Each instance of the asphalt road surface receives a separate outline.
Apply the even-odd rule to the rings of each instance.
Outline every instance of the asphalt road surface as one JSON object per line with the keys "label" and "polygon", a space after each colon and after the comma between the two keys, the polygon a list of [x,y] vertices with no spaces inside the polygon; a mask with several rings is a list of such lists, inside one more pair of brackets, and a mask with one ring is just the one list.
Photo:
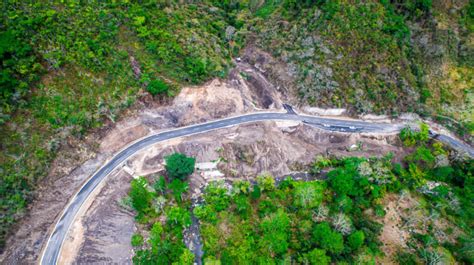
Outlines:
{"label": "asphalt road surface", "polygon": [[[152,144],[178,137],[187,136],[208,131],[250,122],[270,120],[301,121],[308,125],[327,130],[352,133],[370,132],[379,133],[393,133],[397,132],[405,126],[401,124],[378,123],[317,117],[313,116],[297,115],[290,106],[286,107],[287,113],[256,113],[233,117],[171,130],[152,135],[142,139],[130,145],[118,153],[107,163],[101,168],[84,184],[66,207],[62,215],[56,224],[52,233],[42,254],[40,264],[56,264],[64,241],[68,231],[82,205],[102,180],[116,168],[138,151]],[[467,153],[472,157],[474,156],[474,149],[471,147],[453,138],[443,135],[437,135],[434,137],[458,150],[461,150]]]}

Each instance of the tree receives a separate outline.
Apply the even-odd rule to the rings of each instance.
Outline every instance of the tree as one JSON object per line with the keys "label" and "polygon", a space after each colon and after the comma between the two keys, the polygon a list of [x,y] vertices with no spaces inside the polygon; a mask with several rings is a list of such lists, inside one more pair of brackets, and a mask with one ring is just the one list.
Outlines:
{"label": "tree", "polygon": [[247,196],[240,195],[236,195],[235,197],[234,195],[234,202],[236,206],[236,210],[242,217],[247,218],[251,210],[251,206],[248,200]]}
{"label": "tree", "polygon": [[183,198],[182,199],[183,193],[184,193],[188,190],[189,186],[187,182],[182,181],[178,179],[174,179],[169,186],[169,187],[172,191],[174,197],[177,202],[181,202]]}
{"label": "tree", "polygon": [[341,168],[338,168],[328,173],[329,183],[332,189],[339,195],[351,194],[355,186],[355,182],[353,178],[348,171],[345,170]]}
{"label": "tree", "polygon": [[152,228],[150,232],[150,243],[153,245],[158,245],[161,241],[161,237],[164,231],[161,223],[159,222],[155,222],[152,227]]}
{"label": "tree", "polygon": [[134,247],[138,247],[143,245],[143,237],[139,234],[133,234],[131,240],[131,245]]}
{"label": "tree", "polygon": [[166,181],[164,177],[162,176],[160,176],[155,182],[153,188],[154,186],[155,191],[162,194],[165,192],[166,188]]}
{"label": "tree", "polygon": [[343,234],[344,235],[348,235],[352,230],[352,224],[350,218],[346,216],[346,215],[342,213],[339,213],[333,217],[333,219],[332,224],[335,230]]}
{"label": "tree", "polygon": [[431,152],[431,150],[423,146],[421,146],[417,148],[415,152],[405,158],[406,161],[411,162],[415,162],[419,165],[425,168],[431,168],[434,164],[436,160],[436,159]]}
{"label": "tree", "polygon": [[409,127],[404,127],[400,132],[399,136],[403,143],[406,147],[414,146],[416,143],[416,138],[415,134],[411,128]]}
{"label": "tree", "polygon": [[186,210],[182,208],[177,206],[173,206],[168,209],[166,213],[166,216],[169,222],[173,224],[180,225],[184,227],[189,227],[191,224],[191,218],[190,213]]}
{"label": "tree", "polygon": [[305,257],[306,261],[313,265],[326,265],[330,264],[331,260],[331,258],[326,255],[326,251],[321,249],[313,249],[313,250],[306,254],[305,253]]}
{"label": "tree", "polygon": [[194,264],[195,257],[194,255],[189,249],[185,248],[182,254],[180,256],[178,261],[177,262],[173,262],[172,265],[190,265]]}
{"label": "tree", "polygon": [[365,236],[363,232],[363,231],[360,231],[360,230],[353,233],[347,238],[349,247],[354,251],[358,250],[364,243],[365,239]]}
{"label": "tree", "polygon": [[261,191],[270,191],[275,189],[275,180],[272,176],[268,174],[264,174],[257,177],[257,183],[258,185],[261,189]]}
{"label": "tree", "polygon": [[323,222],[317,225],[316,225],[313,231],[313,239],[316,244],[333,254],[337,254],[341,253],[344,248],[343,239],[342,234],[335,232],[330,228],[329,223]]}
{"label": "tree", "polygon": [[233,183],[233,189],[234,193],[238,194],[242,193],[244,194],[248,194],[250,190],[251,184],[249,181],[238,180]]}
{"label": "tree", "polygon": [[165,156],[166,168],[169,178],[173,179],[177,178],[184,181],[187,177],[193,173],[195,165],[195,159],[191,157],[187,157],[186,155],[179,153],[175,153],[166,157]]}
{"label": "tree", "polygon": [[294,201],[296,206],[307,208],[314,208],[319,206],[323,200],[323,196],[324,188],[323,184],[317,181],[313,181],[309,182],[297,182],[295,185],[295,189],[294,191],[295,197]]}
{"label": "tree", "polygon": [[217,214],[213,207],[209,205],[199,205],[194,208],[193,212],[196,217],[201,220],[207,222],[214,224],[217,222]]}
{"label": "tree", "polygon": [[421,142],[427,142],[425,141],[429,140],[429,126],[425,123],[421,123],[420,126],[420,130],[416,135],[417,140]]}
{"label": "tree", "polygon": [[147,180],[143,177],[139,177],[139,178],[132,180],[129,195],[131,199],[133,208],[140,214],[146,212],[150,206],[152,199],[152,195],[147,189],[147,184],[148,186]]}
{"label": "tree", "polygon": [[260,185],[254,185],[253,188],[251,195],[251,198],[254,200],[256,200],[260,198],[261,196],[261,190],[259,186]]}
{"label": "tree", "polygon": [[406,184],[408,184],[408,188],[415,189],[422,186],[426,181],[425,178],[425,174],[416,164],[412,163],[410,163],[407,171],[402,174],[403,179]]}
{"label": "tree", "polygon": [[225,186],[224,187],[223,182],[212,182],[206,187],[205,192],[204,199],[208,205],[212,206],[217,212],[224,210],[228,208],[230,204],[230,197],[228,193],[229,193]]}
{"label": "tree", "polygon": [[288,229],[290,224],[290,220],[287,214],[280,208],[277,212],[267,217],[261,222],[260,227],[262,231],[262,237],[259,244],[265,251],[269,253],[272,258],[275,255],[281,255],[285,254],[287,250],[289,245],[288,240]]}
{"label": "tree", "polygon": [[327,158],[322,156],[323,155],[320,155],[316,156],[312,166],[311,171],[314,174],[318,174],[320,173],[322,169],[327,168],[332,164],[330,159]]}

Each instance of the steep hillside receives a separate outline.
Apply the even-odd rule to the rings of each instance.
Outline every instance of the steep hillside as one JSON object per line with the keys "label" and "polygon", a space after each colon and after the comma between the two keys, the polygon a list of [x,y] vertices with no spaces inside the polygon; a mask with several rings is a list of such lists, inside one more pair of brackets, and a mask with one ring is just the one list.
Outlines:
{"label": "steep hillside", "polygon": [[[255,27],[255,42],[258,47],[267,51],[286,65],[292,79],[291,88],[299,97],[301,104],[349,108],[353,113],[381,113],[391,115],[398,115],[404,112],[414,112],[446,121],[461,133],[472,134],[474,118],[472,113],[473,105],[474,67],[473,18],[474,1],[430,1],[412,0],[408,1],[367,1],[352,3],[352,1],[306,1],[306,5],[296,1],[286,1],[281,4],[271,6],[272,10],[264,13],[256,12]],[[269,5],[265,5],[261,8],[271,9]]]}
{"label": "steep hillside", "polygon": [[56,151],[72,137],[81,138],[88,129],[101,127],[105,122],[114,122],[122,111],[144,96],[145,89],[159,100],[174,95],[182,84],[191,84],[203,82],[213,77],[226,75],[233,46],[226,38],[226,28],[228,24],[228,15],[223,10],[206,5],[142,4],[112,4],[98,3],[85,5],[73,3],[63,4],[18,2],[14,4],[3,2],[0,41],[0,55],[2,59],[0,106],[1,167],[0,204],[1,213],[0,246],[9,227],[16,219],[25,213],[27,202],[32,196],[31,192],[38,179],[44,177]]}
{"label": "steep hillside", "polygon": [[[390,1],[258,0],[228,1],[203,0],[199,1],[159,1],[148,3],[95,3],[1,2],[2,18],[0,25],[0,57],[2,61],[0,80],[0,250],[13,224],[27,213],[27,205],[34,197],[35,186],[45,178],[58,151],[71,143],[84,141],[89,133],[114,123],[138,103],[167,105],[184,85],[200,84],[216,77],[226,77],[233,66],[232,58],[240,56],[262,70],[269,80],[285,91],[286,99],[301,106],[338,107],[348,108],[352,114],[381,113],[395,116],[408,111],[436,118],[469,140],[473,133],[474,41],[474,1],[411,0],[407,1]],[[260,57],[244,56],[244,47],[270,56],[272,64],[259,65]]]}

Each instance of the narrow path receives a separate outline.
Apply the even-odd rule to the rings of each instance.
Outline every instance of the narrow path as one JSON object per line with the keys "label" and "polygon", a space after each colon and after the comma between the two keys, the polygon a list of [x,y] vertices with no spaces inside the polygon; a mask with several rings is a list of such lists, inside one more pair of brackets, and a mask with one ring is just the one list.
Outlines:
{"label": "narrow path", "polygon": [[[159,133],[146,137],[131,144],[118,153],[107,163],[101,168],[82,186],[78,192],[71,200],[65,209],[55,226],[47,242],[40,259],[40,264],[56,264],[64,241],[66,237],[70,227],[81,207],[88,197],[94,190],[112,171],[137,152],[153,144],[175,138],[201,133],[245,123],[272,120],[281,120],[300,121],[311,126],[315,126],[325,130],[354,133],[397,133],[405,126],[404,124],[376,123],[353,120],[346,120],[304,115],[297,115],[289,105],[284,107],[287,109],[287,113],[273,112],[266,112],[247,114],[179,128]],[[458,140],[445,135],[435,135],[437,139],[449,145],[458,150],[462,150],[474,158],[474,149]]]}

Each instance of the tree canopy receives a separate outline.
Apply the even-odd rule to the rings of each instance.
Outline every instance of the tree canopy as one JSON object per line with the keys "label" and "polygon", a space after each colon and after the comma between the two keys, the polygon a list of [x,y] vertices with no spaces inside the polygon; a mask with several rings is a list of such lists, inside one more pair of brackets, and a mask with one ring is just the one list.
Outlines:
{"label": "tree canopy", "polygon": [[192,157],[187,157],[186,155],[179,153],[174,153],[165,157],[166,166],[166,170],[168,175],[171,180],[176,178],[182,180],[184,180],[190,175],[194,172],[195,163],[195,159]]}

